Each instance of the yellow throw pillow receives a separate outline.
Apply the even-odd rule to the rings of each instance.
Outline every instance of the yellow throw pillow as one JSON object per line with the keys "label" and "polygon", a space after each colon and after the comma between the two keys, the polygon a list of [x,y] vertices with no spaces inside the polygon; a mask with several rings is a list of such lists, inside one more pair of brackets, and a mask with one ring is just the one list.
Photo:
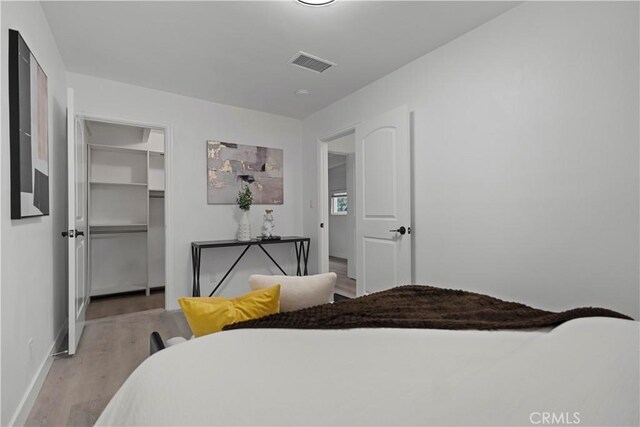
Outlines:
{"label": "yellow throw pillow", "polygon": [[269,288],[253,291],[236,298],[206,297],[180,298],[178,301],[183,311],[191,329],[195,337],[197,337],[221,331],[224,326],[238,322],[258,318],[279,312],[280,284]]}

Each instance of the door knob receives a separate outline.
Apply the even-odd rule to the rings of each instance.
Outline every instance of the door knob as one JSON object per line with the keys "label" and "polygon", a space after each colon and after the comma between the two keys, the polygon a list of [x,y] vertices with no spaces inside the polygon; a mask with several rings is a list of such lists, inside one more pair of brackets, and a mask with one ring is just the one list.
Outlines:
{"label": "door knob", "polygon": [[407,231],[405,227],[403,226],[402,226],[397,229],[393,229],[389,231],[392,232],[399,233],[400,235],[404,235],[406,232]]}

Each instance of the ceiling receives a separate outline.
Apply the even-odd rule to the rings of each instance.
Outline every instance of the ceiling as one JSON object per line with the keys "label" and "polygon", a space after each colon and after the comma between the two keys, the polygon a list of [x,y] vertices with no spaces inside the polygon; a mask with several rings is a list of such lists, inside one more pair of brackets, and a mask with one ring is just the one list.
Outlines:
{"label": "ceiling", "polygon": [[[316,8],[301,5],[292,0],[276,1],[142,2],[46,1],[42,4],[67,69],[76,72],[221,103],[299,118],[303,118],[501,14],[519,3],[498,1],[445,2],[355,1],[339,0],[329,6]],[[338,64],[321,74],[293,67],[287,63],[300,50]],[[303,87],[311,94],[299,97],[294,92]]]}

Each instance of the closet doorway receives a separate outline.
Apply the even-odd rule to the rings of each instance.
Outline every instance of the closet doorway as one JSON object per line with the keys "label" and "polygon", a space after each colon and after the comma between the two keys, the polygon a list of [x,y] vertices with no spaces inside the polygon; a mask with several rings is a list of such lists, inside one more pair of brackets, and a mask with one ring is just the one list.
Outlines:
{"label": "closet doorway", "polygon": [[355,135],[354,130],[349,130],[321,141],[321,174],[322,200],[320,204],[322,229],[320,235],[321,271],[332,271],[338,275],[335,292],[337,297],[354,298],[356,293],[355,233],[356,229],[355,212]]}
{"label": "closet doorway", "polygon": [[87,156],[86,162],[88,227],[87,231],[88,253],[87,276],[90,299],[85,320],[89,320],[165,307],[166,264],[165,253],[165,164],[166,129],[84,118],[82,122]]}

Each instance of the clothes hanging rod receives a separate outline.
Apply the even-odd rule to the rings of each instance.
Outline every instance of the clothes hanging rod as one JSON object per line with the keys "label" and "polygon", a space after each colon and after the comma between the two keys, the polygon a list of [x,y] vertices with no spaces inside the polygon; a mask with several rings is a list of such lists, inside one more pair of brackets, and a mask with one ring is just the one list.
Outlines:
{"label": "clothes hanging rod", "polygon": [[148,229],[143,229],[145,230],[103,230],[91,231],[91,235],[95,235],[114,234],[119,234],[140,233],[146,233]]}

